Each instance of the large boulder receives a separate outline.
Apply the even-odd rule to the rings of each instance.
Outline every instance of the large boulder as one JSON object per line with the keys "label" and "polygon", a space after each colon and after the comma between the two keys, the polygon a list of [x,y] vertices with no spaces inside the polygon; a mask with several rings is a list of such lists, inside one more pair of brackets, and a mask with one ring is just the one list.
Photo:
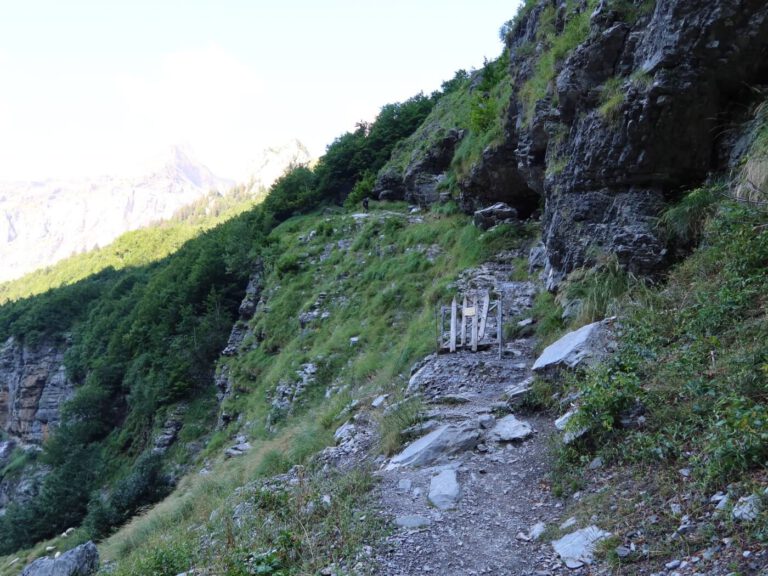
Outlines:
{"label": "large boulder", "polygon": [[403,466],[423,466],[447,460],[451,456],[473,448],[479,444],[481,436],[477,423],[467,422],[461,425],[446,424],[410,444],[401,452],[392,458],[388,467],[392,469]]}
{"label": "large boulder", "polygon": [[548,374],[564,369],[574,369],[581,366],[595,365],[606,358],[615,348],[615,343],[612,326],[615,320],[612,318],[590,324],[567,334],[546,348],[533,365],[532,369],[535,373]]}
{"label": "large boulder", "polygon": [[94,543],[90,541],[62,554],[59,558],[52,558],[46,557],[38,559],[23,569],[20,576],[91,576],[97,572],[99,565],[99,557],[97,549]]}

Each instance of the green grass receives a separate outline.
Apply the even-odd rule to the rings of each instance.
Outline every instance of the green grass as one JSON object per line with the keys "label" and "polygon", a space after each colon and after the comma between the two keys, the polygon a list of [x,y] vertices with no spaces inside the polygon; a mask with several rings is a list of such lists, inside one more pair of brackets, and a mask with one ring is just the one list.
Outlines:
{"label": "green grass", "polygon": [[624,82],[624,78],[615,77],[607,81],[603,84],[601,96],[601,103],[598,109],[602,117],[609,121],[614,121],[618,119],[618,116],[625,101]]}
{"label": "green grass", "polygon": [[[372,204],[369,217],[357,220],[351,214],[308,215],[291,219],[276,229],[268,241],[264,303],[249,324],[261,340],[256,348],[228,361],[236,390],[223,407],[240,422],[212,435],[204,455],[214,469],[209,476],[184,478],[176,491],[146,514],[133,520],[100,545],[104,557],[117,561],[116,574],[169,573],[183,564],[210,567],[223,574],[238,574],[236,567],[262,560],[277,575],[282,570],[311,574],[336,559],[350,558],[363,542],[369,543],[381,529],[365,511],[371,479],[366,471],[326,480],[312,472],[312,455],[333,442],[333,432],[358,410],[365,410],[372,396],[387,391],[394,405],[402,396],[412,362],[435,350],[435,305],[449,301],[454,292],[448,287],[462,269],[477,265],[494,253],[528,244],[532,231],[522,226],[500,226],[484,234],[472,225],[469,218],[452,210],[435,210],[423,215],[424,223],[409,223],[406,206]],[[307,466],[306,481],[295,496],[286,497],[279,510],[269,506],[252,518],[255,527],[268,516],[278,519],[268,531],[255,532],[227,527],[225,511],[211,525],[208,519],[241,503],[230,496],[234,490],[255,480],[284,472],[296,464]],[[270,395],[278,383],[291,381],[300,365],[308,361],[317,365],[316,382],[308,387],[290,410],[274,421],[274,427],[266,428]],[[420,420],[423,407],[417,400],[410,400],[379,414],[382,452],[395,452],[404,440],[402,431]],[[255,448],[240,459],[222,460],[220,454],[237,433],[245,433]],[[190,529],[202,525],[220,536],[214,549],[204,551],[188,545]],[[327,512],[321,505],[309,531],[297,502],[308,502],[327,492],[334,503]],[[320,307],[330,314],[301,328],[296,317],[320,300],[321,293],[326,295]],[[184,422],[187,427],[206,410],[202,403],[189,406]],[[340,239],[346,240],[347,251],[337,248]],[[325,390],[335,390],[327,399]]]}
{"label": "green grass", "polygon": [[596,4],[595,0],[591,0],[584,10],[571,16],[560,34],[556,34],[553,26],[546,26],[546,10],[543,15],[545,20],[545,25],[539,28],[541,36],[539,40],[548,46],[546,50],[540,54],[534,64],[533,73],[524,83],[520,90],[519,95],[523,105],[524,121],[529,125],[535,114],[536,105],[552,93],[552,84],[555,78],[557,65],[577,46],[585,40],[589,33],[589,17]]}

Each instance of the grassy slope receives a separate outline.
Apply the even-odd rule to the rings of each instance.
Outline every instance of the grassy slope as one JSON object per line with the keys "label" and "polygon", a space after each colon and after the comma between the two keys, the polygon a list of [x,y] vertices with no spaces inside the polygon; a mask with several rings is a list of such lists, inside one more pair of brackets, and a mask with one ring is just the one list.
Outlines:
{"label": "grassy slope", "polygon": [[[232,360],[237,392],[227,400],[226,411],[242,414],[239,423],[213,435],[201,457],[213,461],[213,474],[185,478],[173,495],[143,516],[138,517],[100,546],[105,559],[119,559],[117,574],[175,574],[195,563],[217,567],[222,573],[239,574],[233,567],[246,551],[282,550],[275,561],[302,570],[316,570],[333,558],[346,555],[379,529],[373,522],[357,522],[371,481],[366,472],[330,482],[308,472],[303,499],[320,492],[337,494],[329,514],[315,519],[316,529],[304,534],[298,525],[301,514],[286,503],[276,529],[249,538],[249,531],[240,531],[208,550],[199,550],[188,532],[194,526],[216,534],[227,533],[226,514],[210,522],[211,511],[236,506],[241,499],[261,498],[250,491],[232,497],[234,489],[254,479],[282,472],[294,464],[304,462],[316,451],[332,442],[333,430],[347,418],[343,408],[354,398],[367,397],[385,391],[397,395],[405,384],[411,363],[434,349],[434,304],[445,300],[459,271],[520,240],[509,226],[483,235],[450,206],[422,215],[422,222],[412,220],[404,206],[389,205],[362,218],[347,214],[301,216],[287,221],[271,233],[271,249],[267,252],[266,309],[255,316],[251,327],[265,338],[257,348]],[[310,360],[319,367],[317,384],[308,389],[293,413],[277,419],[277,431],[267,431],[268,395],[279,381],[292,378],[299,365]],[[331,316],[300,331],[297,314],[308,309],[321,292],[327,294],[324,307]],[[236,433],[246,433],[255,449],[242,459],[224,460],[220,455]],[[343,518],[346,523],[342,535],[344,545],[323,530]],[[277,513],[273,501],[258,505],[254,522]],[[338,386],[336,394],[328,400],[322,398],[328,385]],[[280,533],[293,534],[290,554]],[[300,241],[314,230],[316,235],[308,242]],[[349,345],[351,336],[360,337],[356,346]],[[328,258],[318,258],[332,245]],[[348,252],[339,248],[339,242],[350,247]],[[436,254],[432,263],[426,252]]]}

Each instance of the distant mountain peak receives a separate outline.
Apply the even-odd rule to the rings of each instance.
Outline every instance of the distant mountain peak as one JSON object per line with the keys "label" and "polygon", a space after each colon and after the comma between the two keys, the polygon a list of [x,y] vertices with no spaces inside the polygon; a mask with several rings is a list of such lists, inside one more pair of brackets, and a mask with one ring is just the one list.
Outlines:
{"label": "distant mountain peak", "polygon": [[299,140],[294,138],[281,144],[264,148],[252,163],[249,172],[251,176],[251,182],[250,187],[255,190],[269,188],[275,180],[281,176],[290,165],[306,164],[312,161],[312,157],[306,146]]}

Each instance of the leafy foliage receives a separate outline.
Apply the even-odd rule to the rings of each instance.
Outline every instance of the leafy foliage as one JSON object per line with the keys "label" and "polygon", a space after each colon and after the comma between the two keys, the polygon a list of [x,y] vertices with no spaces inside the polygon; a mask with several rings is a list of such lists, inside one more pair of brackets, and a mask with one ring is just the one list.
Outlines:
{"label": "leafy foliage", "polygon": [[[765,297],[768,287],[764,271],[768,258],[768,230],[764,214],[741,205],[704,202],[709,219],[695,218],[697,234],[702,240],[698,251],[674,271],[665,287],[657,292],[646,291],[641,300],[624,300],[632,312],[622,322],[620,351],[610,363],[586,374],[578,385],[582,395],[577,425],[589,427],[600,445],[635,461],[650,462],[666,461],[670,466],[693,465],[696,478],[710,490],[742,479],[753,470],[764,468],[768,453],[768,312]],[[622,431],[620,414],[641,406],[648,423],[643,431]],[[688,204],[699,205],[703,191],[696,190],[677,207],[685,214],[683,230],[690,230]]]}

